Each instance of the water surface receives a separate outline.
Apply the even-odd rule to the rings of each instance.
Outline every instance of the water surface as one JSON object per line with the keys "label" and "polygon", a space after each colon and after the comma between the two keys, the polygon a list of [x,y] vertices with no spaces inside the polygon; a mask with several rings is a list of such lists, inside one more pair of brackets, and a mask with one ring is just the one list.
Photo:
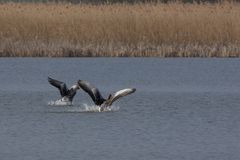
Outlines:
{"label": "water surface", "polygon": [[[173,59],[145,58],[59,58],[55,59],[41,58],[0,58],[0,85],[0,155],[3,160],[31,160],[35,159],[70,160],[88,159],[95,160],[127,160],[131,159],[142,160],[173,160],[235,160],[240,158],[240,90],[240,59],[193,59],[189,58],[183,59],[179,58]],[[46,105],[49,101],[59,99],[59,92],[46,81],[48,76],[64,81],[70,86],[75,83],[78,79],[87,80],[99,88],[105,98],[110,93],[126,87],[134,87],[138,90],[132,95],[122,98],[113,105],[119,109],[113,112],[96,113],[80,112],[85,105],[92,106],[93,104],[89,96],[82,91],[78,92],[74,100],[74,107],[55,107]]]}

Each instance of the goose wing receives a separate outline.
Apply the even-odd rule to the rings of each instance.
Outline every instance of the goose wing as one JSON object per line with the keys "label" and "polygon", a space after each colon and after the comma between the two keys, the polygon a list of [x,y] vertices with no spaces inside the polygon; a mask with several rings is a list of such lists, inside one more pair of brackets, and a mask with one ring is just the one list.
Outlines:
{"label": "goose wing", "polygon": [[76,90],[75,90],[71,88],[72,89],[69,89],[67,93],[67,97],[68,97],[71,102],[76,94]]}
{"label": "goose wing", "polygon": [[127,89],[123,89],[118,91],[113,94],[109,95],[108,100],[106,102],[107,106],[111,106],[113,102],[120,98],[121,97],[122,97],[126,96],[135,92],[137,90],[134,88],[125,88]]}
{"label": "goose wing", "polygon": [[73,100],[74,96],[75,96],[78,89],[79,89],[81,88],[77,85],[79,84],[75,85],[74,85],[69,89],[68,90],[68,96],[71,101]]}
{"label": "goose wing", "polygon": [[62,97],[66,96],[68,93],[68,89],[65,83],[51,78],[49,76],[48,79],[49,83],[59,89],[60,93]]}
{"label": "goose wing", "polygon": [[89,82],[81,80],[80,81],[79,79],[78,84],[85,92],[87,92],[92,99],[96,105],[101,105],[105,100],[101,95],[98,89],[90,84]]}

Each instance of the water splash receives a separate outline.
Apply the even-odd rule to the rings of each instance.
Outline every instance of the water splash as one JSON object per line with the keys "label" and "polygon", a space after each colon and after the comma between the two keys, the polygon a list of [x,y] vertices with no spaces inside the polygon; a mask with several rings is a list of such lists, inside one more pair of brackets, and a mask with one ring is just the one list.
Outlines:
{"label": "water splash", "polygon": [[[68,111],[71,112],[99,112],[99,106],[86,104],[85,103],[83,104],[79,107],[74,107],[68,108]],[[112,112],[117,111],[121,108],[118,106],[110,106],[112,107],[105,108],[104,111],[101,112]]]}
{"label": "water splash", "polygon": [[46,104],[50,106],[55,106],[55,101],[50,101]]}
{"label": "water splash", "polygon": [[[99,112],[99,106],[86,104],[86,103],[75,105],[70,106],[68,105],[59,105],[54,102],[56,101],[49,101],[48,104],[49,105],[54,107],[50,110],[54,109],[54,110],[54,111],[50,111],[50,112],[59,113],[69,113],[86,112]],[[104,109],[105,110],[101,112],[114,112],[119,110],[120,108],[119,106],[115,106],[113,105],[109,107]],[[57,106],[62,106],[60,110],[60,108],[54,108],[56,107],[54,106],[59,107]],[[56,110],[57,109],[57,111],[55,111]]]}
{"label": "water splash", "polygon": [[73,105],[72,102],[68,101],[64,101],[58,100],[56,101],[49,101],[47,104],[51,106],[72,106]]}

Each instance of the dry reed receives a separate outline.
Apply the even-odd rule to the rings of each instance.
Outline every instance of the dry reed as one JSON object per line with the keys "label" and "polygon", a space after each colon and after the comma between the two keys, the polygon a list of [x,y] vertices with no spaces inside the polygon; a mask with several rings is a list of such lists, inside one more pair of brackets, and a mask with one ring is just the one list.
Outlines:
{"label": "dry reed", "polygon": [[166,4],[158,3],[136,4],[132,5],[126,4],[99,5],[81,4],[77,5],[67,4],[56,4],[52,3],[48,4],[34,3],[10,3],[0,4],[0,56],[36,56],[59,57],[64,56],[68,57],[75,56],[147,56],[170,57],[240,57],[240,3],[226,2],[219,4],[184,4],[175,2]]}

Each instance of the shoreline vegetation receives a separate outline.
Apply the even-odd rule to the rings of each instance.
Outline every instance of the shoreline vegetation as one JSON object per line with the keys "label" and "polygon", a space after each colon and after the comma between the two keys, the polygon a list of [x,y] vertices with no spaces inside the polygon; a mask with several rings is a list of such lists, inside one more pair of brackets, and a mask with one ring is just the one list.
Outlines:
{"label": "shoreline vegetation", "polygon": [[111,57],[240,57],[240,3],[236,2],[206,3],[182,3],[178,2],[164,3],[143,3],[129,4],[125,3],[96,5],[90,4],[47,3],[0,3],[0,57],[102,57],[100,56]]}

